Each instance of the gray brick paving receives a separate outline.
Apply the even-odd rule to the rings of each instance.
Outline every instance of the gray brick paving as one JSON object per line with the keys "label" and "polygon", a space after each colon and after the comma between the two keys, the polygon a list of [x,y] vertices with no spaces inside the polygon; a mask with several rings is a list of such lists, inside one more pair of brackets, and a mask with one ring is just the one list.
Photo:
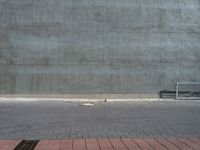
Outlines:
{"label": "gray brick paving", "polygon": [[23,139],[21,138],[30,139],[54,139],[71,138],[118,137],[200,137],[200,101],[174,101],[134,102],[97,102],[96,106],[88,107],[80,106],[80,102],[49,101],[36,101],[34,102],[0,102],[0,139]]}

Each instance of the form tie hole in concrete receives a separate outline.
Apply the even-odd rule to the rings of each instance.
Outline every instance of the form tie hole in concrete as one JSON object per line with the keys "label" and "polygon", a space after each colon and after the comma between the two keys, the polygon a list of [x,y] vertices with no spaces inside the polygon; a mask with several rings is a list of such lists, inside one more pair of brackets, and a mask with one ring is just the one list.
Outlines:
{"label": "form tie hole in concrete", "polygon": [[82,103],[81,106],[95,106],[95,103],[85,102],[86,103]]}

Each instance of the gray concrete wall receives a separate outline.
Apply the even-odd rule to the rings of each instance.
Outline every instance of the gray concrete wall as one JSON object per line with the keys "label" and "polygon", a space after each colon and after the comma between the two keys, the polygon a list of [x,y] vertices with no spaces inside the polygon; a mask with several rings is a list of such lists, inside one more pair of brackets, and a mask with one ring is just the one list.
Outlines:
{"label": "gray concrete wall", "polygon": [[156,94],[162,89],[174,90],[176,81],[200,81],[200,0],[0,0],[0,93],[19,94],[93,94],[117,94]]}

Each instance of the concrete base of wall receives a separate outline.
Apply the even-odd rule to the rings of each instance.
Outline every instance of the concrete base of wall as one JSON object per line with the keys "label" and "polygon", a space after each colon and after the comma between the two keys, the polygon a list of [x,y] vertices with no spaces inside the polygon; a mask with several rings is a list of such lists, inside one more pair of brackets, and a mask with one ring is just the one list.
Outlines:
{"label": "concrete base of wall", "polygon": [[154,98],[159,98],[159,95],[155,94],[0,94],[0,97],[11,98],[61,98],[74,99],[78,98],[79,99],[130,99],[139,98],[143,99]]}
{"label": "concrete base of wall", "polygon": [[109,101],[107,102],[112,101],[151,101],[170,100],[174,100],[172,99],[161,99],[157,96],[159,95],[141,94],[87,94],[81,94],[73,95],[75,94],[58,95],[52,94],[46,95],[42,94],[44,95],[28,95],[10,94],[0,94],[0,101],[35,101],[48,100],[52,100],[71,101]]}

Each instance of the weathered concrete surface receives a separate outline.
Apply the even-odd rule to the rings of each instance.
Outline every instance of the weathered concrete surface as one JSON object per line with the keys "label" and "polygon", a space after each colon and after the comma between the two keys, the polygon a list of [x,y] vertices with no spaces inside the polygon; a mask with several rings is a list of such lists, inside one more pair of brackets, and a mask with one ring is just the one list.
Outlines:
{"label": "weathered concrete surface", "polygon": [[176,81],[200,81],[200,0],[96,0],[9,0],[0,0],[0,93],[19,94],[25,94],[29,93],[40,94],[61,94],[73,94],[110,93],[114,94],[118,93],[129,94],[154,94],[163,89],[174,89]]}

